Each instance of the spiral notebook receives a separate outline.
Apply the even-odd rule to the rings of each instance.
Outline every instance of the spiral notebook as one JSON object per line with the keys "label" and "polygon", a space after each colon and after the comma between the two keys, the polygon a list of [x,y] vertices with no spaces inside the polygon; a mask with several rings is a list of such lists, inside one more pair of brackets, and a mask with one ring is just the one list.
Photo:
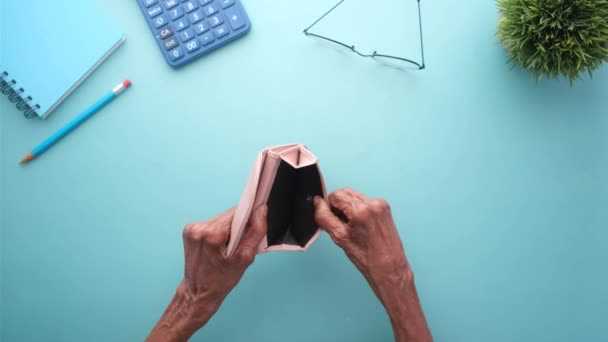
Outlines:
{"label": "spiral notebook", "polygon": [[94,0],[69,0],[58,2],[41,0],[11,1],[0,0],[0,90],[28,117],[37,117],[46,118],[100,65],[124,42],[124,34],[113,25],[108,18],[101,13]]}

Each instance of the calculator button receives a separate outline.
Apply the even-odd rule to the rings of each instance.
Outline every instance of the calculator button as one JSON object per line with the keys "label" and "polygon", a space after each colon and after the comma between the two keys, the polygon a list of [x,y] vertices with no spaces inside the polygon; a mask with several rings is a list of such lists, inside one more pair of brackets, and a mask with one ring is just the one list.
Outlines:
{"label": "calculator button", "polygon": [[221,26],[213,30],[215,35],[218,39],[223,37],[227,35],[229,32],[227,27],[225,26],[227,25],[221,25]]}
{"label": "calculator button", "polygon": [[183,50],[179,47],[178,47],[173,50],[169,52],[169,55],[172,60],[175,61],[179,59],[184,56],[184,54]]}
{"label": "calculator button", "polygon": [[197,40],[193,40],[185,44],[185,48],[187,52],[191,53],[200,48],[200,46]]}
{"label": "calculator button", "polygon": [[170,10],[168,10],[169,17],[171,20],[175,20],[183,16],[184,14],[183,10],[179,7],[177,7]]}
{"label": "calculator button", "polygon": [[198,22],[204,18],[204,16],[200,10],[195,10],[197,11],[192,12],[188,17],[191,23],[194,24]]}
{"label": "calculator button", "polygon": [[157,3],[157,0],[141,0],[142,4],[147,8],[148,8],[153,5]]}
{"label": "calculator button", "polygon": [[210,32],[206,32],[208,33],[203,34],[200,38],[201,43],[205,46],[206,46],[212,43],[215,39],[212,33]]}
{"label": "calculator button", "polygon": [[150,18],[153,18],[162,13],[162,9],[160,6],[156,6],[148,10],[148,14]]}
{"label": "calculator button", "polygon": [[221,15],[216,15],[210,18],[209,17],[209,21],[213,27],[215,27],[223,23],[223,19]]}
{"label": "calculator button", "polygon": [[202,6],[207,4],[213,1],[214,0],[199,0],[200,5]]}
{"label": "calculator button", "polygon": [[155,18],[153,21],[156,28],[159,28],[167,24],[168,22],[168,20],[164,14]]}
{"label": "calculator button", "polygon": [[208,16],[211,16],[217,13],[219,10],[218,6],[214,3],[211,3],[203,8],[203,12]]}
{"label": "calculator button", "polygon": [[195,35],[192,29],[187,29],[179,33],[180,40],[183,42],[185,42],[193,38],[194,38]]}
{"label": "calculator button", "polygon": [[188,21],[184,18],[183,18],[173,23],[174,26],[177,31],[181,31],[189,26],[189,25]]}
{"label": "calculator button", "polygon": [[178,1],[176,0],[165,0],[164,3],[164,5],[166,9],[170,9],[178,5]]}
{"label": "calculator button", "polygon": [[179,45],[179,44],[176,38],[174,37],[164,41],[163,44],[166,50],[170,50]]}
{"label": "calculator button", "polygon": [[196,34],[200,35],[210,29],[209,24],[205,21],[203,22],[201,22],[195,25],[194,24],[194,29],[196,33]]}
{"label": "calculator button", "polygon": [[183,4],[184,9],[189,13],[197,9],[198,7],[197,3],[196,2],[191,0],[192,1],[187,1],[187,2]]}
{"label": "calculator button", "polygon": [[174,33],[171,27],[169,26],[168,26],[158,31],[158,34],[161,39],[164,39],[170,36]]}
{"label": "calculator button", "polygon": [[221,7],[225,9],[233,5],[234,4],[234,0],[220,0]]}
{"label": "calculator button", "polygon": [[224,13],[233,30],[237,30],[245,26],[246,25],[245,21],[237,7],[235,5],[235,7],[225,10]]}

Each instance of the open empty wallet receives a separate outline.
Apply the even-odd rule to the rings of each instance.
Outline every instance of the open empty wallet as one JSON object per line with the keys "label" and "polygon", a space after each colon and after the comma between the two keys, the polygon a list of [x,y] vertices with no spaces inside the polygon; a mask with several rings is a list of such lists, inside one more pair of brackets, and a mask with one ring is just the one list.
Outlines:
{"label": "open empty wallet", "polygon": [[316,158],[304,145],[292,144],[266,148],[259,153],[249,177],[231,226],[231,231],[227,249],[228,255],[232,255],[245,233],[249,219],[255,209],[266,202],[268,209],[267,217],[268,229],[267,235],[258,246],[258,253],[280,250],[293,250],[304,251],[315,241],[320,234],[320,230],[314,219],[314,196],[327,197],[324,181]]}

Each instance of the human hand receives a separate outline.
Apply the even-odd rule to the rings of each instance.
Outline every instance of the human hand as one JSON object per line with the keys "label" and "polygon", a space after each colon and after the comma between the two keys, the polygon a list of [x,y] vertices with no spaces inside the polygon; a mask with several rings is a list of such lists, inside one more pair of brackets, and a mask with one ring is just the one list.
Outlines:
{"label": "human hand", "polygon": [[246,270],[253,262],[257,252],[257,246],[266,235],[267,229],[267,207],[263,205],[255,210],[250,221],[244,237],[233,255],[228,257],[226,253],[226,246],[230,233],[230,228],[235,212],[235,208],[205,222],[188,224],[183,231],[185,262],[184,278],[177,289],[175,297],[146,341],[185,341],[204,325],[219,308],[224,299],[240,280]]}
{"label": "human hand", "polygon": [[413,273],[405,255],[404,249],[393,219],[389,204],[383,199],[372,199],[352,189],[341,189],[329,195],[329,204],[319,197],[315,197],[315,220],[331,237],[336,244],[343,249],[348,257],[363,275],[376,295],[385,307],[391,320],[397,341],[431,341],[432,339],[420,304],[415,286]]}

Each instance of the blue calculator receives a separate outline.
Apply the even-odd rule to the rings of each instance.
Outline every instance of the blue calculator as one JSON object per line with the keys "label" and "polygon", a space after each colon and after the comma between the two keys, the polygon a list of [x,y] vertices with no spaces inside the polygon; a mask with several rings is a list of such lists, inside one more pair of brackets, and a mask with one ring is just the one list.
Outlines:
{"label": "blue calculator", "polygon": [[242,5],[240,0],[137,0],[142,11],[168,64],[173,67],[177,68],[193,60],[243,36],[251,30],[251,23]]}

